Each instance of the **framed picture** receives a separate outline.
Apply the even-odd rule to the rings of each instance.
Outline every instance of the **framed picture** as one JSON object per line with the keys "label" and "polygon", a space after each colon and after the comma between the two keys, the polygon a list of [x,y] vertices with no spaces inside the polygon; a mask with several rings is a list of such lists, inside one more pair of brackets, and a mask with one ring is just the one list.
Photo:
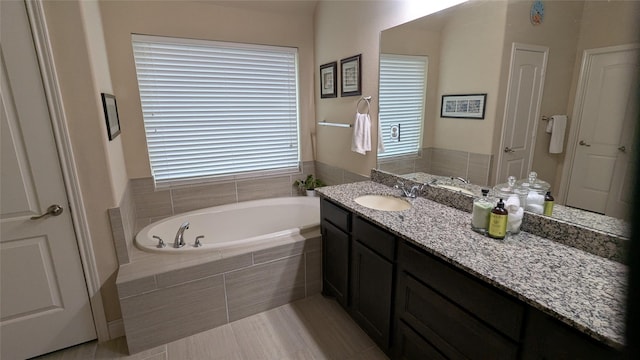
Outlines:
{"label": "framed picture", "polygon": [[343,59],[340,61],[341,65],[341,96],[357,96],[361,95],[361,54]]}
{"label": "framed picture", "polygon": [[441,112],[440,116],[443,118],[454,118],[477,119],[484,119],[485,115],[485,106],[487,94],[473,94],[451,95],[442,95]]}
{"label": "framed picture", "polygon": [[320,76],[321,98],[333,98],[337,97],[337,62],[334,61],[326,64],[320,65]]}
{"label": "framed picture", "polygon": [[120,134],[120,127],[118,114],[115,96],[110,94],[102,93],[102,100],[106,123],[109,141],[113,140],[116,137]]}

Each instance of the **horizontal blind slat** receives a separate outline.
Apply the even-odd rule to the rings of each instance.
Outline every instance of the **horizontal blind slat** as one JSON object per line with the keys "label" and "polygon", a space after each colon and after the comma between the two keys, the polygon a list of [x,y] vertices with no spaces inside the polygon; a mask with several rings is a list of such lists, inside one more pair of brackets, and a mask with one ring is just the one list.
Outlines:
{"label": "horizontal blind slat", "polygon": [[154,37],[134,35],[132,42],[151,167],[156,184],[168,184],[178,180],[206,178],[228,175],[298,168],[300,160],[299,152],[297,91],[297,49]]}
{"label": "horizontal blind slat", "polygon": [[[426,82],[427,58],[422,56],[405,56],[381,54],[380,61],[380,82],[379,86],[380,96],[380,111],[381,133],[384,145],[384,152],[377,154],[382,159],[400,156],[415,155],[419,153],[421,145],[424,113],[424,105]],[[399,141],[393,140],[391,128],[400,124],[400,132]]]}

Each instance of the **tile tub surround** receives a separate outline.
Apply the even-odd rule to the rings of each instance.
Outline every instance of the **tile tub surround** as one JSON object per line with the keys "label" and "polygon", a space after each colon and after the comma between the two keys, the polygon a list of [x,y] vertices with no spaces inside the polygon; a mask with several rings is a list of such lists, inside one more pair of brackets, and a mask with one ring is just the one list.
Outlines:
{"label": "tile tub surround", "polygon": [[604,343],[619,348],[624,345],[624,312],[627,266],[523,231],[503,241],[497,241],[473,232],[469,226],[471,217],[469,213],[422,198],[412,199],[412,209],[398,212],[388,212],[372,210],[355,203],[353,199],[360,195],[373,194],[398,195],[398,191],[376,182],[368,181],[357,183],[326,187],[317,190],[321,196],[331,200],[393,233],[421,247],[426,251],[479,278],[509,293],[527,303]]}
{"label": "tile tub surround", "polygon": [[243,318],[321,292],[321,240],[319,229],[312,229],[302,234],[276,239],[272,243],[249,247],[241,247],[195,255],[164,255],[144,253],[134,248],[136,261],[121,266],[116,280],[129,352],[135,353]]}
{"label": "tile tub surround", "polygon": [[[617,262],[626,263],[626,251],[629,239],[629,226],[624,221],[601,215],[558,205],[554,207],[554,216],[551,217],[525,212],[521,229],[531,233]],[[466,184],[456,181],[451,181],[449,177],[439,176],[421,173],[400,176],[373,169],[370,180],[392,187],[400,180],[409,186],[427,183],[433,179],[467,189],[478,195],[483,187],[472,184]],[[430,187],[421,192],[420,196],[463,211],[471,212],[473,200],[471,196],[441,188]]]}

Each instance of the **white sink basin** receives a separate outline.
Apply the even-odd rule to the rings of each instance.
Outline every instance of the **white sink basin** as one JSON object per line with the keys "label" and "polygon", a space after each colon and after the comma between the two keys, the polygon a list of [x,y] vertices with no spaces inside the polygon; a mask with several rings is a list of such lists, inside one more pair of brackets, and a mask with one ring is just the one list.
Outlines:
{"label": "white sink basin", "polygon": [[473,197],[474,193],[466,189],[450,185],[442,185],[438,184],[437,186],[443,188],[454,191],[462,192],[463,194],[472,195]]}
{"label": "white sink basin", "polygon": [[385,211],[399,211],[406,210],[411,208],[411,204],[407,201],[403,199],[391,196],[383,195],[365,195],[354,199],[355,202],[361,205],[371,209]]}

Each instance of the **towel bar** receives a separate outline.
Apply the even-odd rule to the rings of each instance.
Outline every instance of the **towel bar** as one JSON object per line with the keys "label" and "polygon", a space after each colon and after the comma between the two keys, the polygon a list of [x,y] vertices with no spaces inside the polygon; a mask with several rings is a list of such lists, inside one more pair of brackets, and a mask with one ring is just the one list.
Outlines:
{"label": "towel bar", "polygon": [[323,121],[316,123],[319,125],[325,126],[340,127],[349,128],[353,126],[351,124],[341,123],[335,123]]}

